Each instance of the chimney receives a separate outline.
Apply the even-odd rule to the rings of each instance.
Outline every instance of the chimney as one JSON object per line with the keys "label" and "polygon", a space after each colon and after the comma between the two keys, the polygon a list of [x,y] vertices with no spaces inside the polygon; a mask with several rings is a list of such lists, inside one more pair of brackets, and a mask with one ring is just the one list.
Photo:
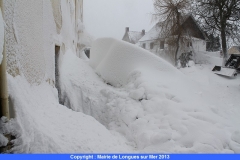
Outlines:
{"label": "chimney", "polygon": [[125,30],[126,33],[129,32],[129,27],[126,27]]}
{"label": "chimney", "polygon": [[142,33],[142,35],[145,35],[145,30],[143,28]]}

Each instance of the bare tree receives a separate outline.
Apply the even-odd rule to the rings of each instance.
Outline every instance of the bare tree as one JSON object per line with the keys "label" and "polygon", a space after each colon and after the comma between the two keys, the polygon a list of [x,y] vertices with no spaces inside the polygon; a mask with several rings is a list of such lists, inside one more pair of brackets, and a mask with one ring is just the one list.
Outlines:
{"label": "bare tree", "polygon": [[220,32],[221,38],[221,42],[223,54],[223,65],[225,65],[227,58],[227,38],[231,37],[233,41],[239,41],[240,38],[238,33],[240,28],[239,23],[240,25],[240,1],[238,0],[197,0],[195,6],[196,15],[200,17],[198,18],[205,24],[204,26],[206,30],[213,32]]}
{"label": "bare tree", "polygon": [[177,54],[179,50],[180,44],[180,38],[183,32],[183,29],[181,25],[182,19],[182,13],[184,13],[189,6],[189,1],[187,0],[154,0],[154,9],[155,11],[153,15],[154,20],[156,20],[160,22],[159,24],[158,22],[160,29],[161,27],[161,31],[159,36],[162,38],[163,37],[165,38],[170,36],[170,35],[175,36],[177,36],[173,39],[176,46],[176,49],[174,55],[175,67],[177,64]]}

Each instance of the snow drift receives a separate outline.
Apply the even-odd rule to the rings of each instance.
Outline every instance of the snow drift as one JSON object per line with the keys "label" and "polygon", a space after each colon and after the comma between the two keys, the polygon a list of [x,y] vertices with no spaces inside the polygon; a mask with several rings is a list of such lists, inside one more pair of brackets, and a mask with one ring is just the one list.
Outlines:
{"label": "snow drift", "polygon": [[[191,152],[198,153],[240,153],[240,145],[238,136],[240,128],[240,124],[238,119],[237,113],[231,116],[225,113],[227,110],[224,105],[218,102],[219,97],[217,97],[214,91],[209,91],[203,86],[193,81],[185,76],[180,72],[165,61],[149,52],[128,43],[110,38],[103,38],[95,41],[92,47],[90,59],[90,64],[101,77],[107,82],[118,88],[111,89],[110,87],[101,90],[102,96],[101,98],[105,97],[105,107],[99,116],[105,117],[105,122],[108,128],[122,133],[127,139],[135,144],[137,149],[142,152],[154,152],[187,153]],[[94,106],[91,107],[94,111]]]}
{"label": "snow drift", "polygon": [[126,84],[131,73],[133,73],[136,69],[145,68],[143,69],[149,68],[149,69],[153,68],[163,72],[176,72],[175,68],[174,68],[164,60],[158,58],[153,54],[139,47],[133,45],[127,42],[121,41],[111,38],[102,38],[95,41],[92,46],[90,60],[90,64],[102,78],[112,85],[117,86],[125,85]]}
{"label": "snow drift", "polygon": [[[187,77],[162,59],[157,57],[146,51],[130,44],[109,38],[96,40],[91,51],[90,64],[105,81],[119,87],[114,87],[105,83],[94,71],[89,65],[89,61],[85,61],[76,57],[73,51],[69,50],[63,56],[60,78],[62,91],[67,97],[69,108],[58,104],[57,90],[47,83],[43,83],[38,86],[30,86],[23,77],[8,77],[10,96],[16,111],[16,118],[4,125],[4,132],[0,132],[0,145],[5,145],[8,141],[1,135],[12,132],[17,138],[14,142],[13,152],[20,153],[64,153],[75,152],[79,153],[94,152],[133,152],[132,147],[138,152],[159,153],[240,153],[240,121],[239,116],[240,112],[239,105],[240,100],[237,96],[239,92],[234,81],[225,85],[227,80],[216,80],[216,75],[209,73],[199,74],[203,70],[208,72],[208,68],[201,66],[182,69],[192,75]],[[193,81],[189,77],[197,79]],[[4,123],[2,119],[0,126]]]}
{"label": "snow drift", "polygon": [[28,82],[22,77],[18,76],[13,78],[10,74],[8,77],[10,98],[15,108],[16,118],[5,124],[4,120],[0,121],[0,125],[3,125],[3,133],[0,132],[0,146],[6,145],[6,140],[1,134],[13,134],[16,138],[13,142],[14,146],[10,152],[19,153],[76,153],[117,152],[130,152],[131,150],[126,144],[111,133],[102,125],[93,118],[80,112],[75,112],[69,109],[65,106],[63,106],[58,103],[57,90],[47,83],[43,83],[38,86],[30,86]]}

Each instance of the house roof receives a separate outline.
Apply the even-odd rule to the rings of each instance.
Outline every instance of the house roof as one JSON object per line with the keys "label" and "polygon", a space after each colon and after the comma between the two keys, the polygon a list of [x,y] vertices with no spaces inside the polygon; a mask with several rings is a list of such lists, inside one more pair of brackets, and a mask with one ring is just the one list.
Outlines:
{"label": "house roof", "polygon": [[128,34],[128,36],[131,42],[132,43],[136,44],[139,40],[140,39],[144,36],[142,33],[142,32],[133,31],[129,31]]}
{"label": "house roof", "polygon": [[[164,38],[163,34],[162,36],[161,33],[161,22],[159,22],[155,25],[154,25],[152,29],[139,40],[140,42],[144,41],[148,41],[155,40],[160,38]],[[207,37],[201,28],[195,20],[191,14],[190,14],[183,16],[181,24],[184,27],[189,27],[189,24],[187,23],[192,23],[196,26],[193,28],[197,28],[199,32],[199,35],[197,36],[202,37],[200,38],[205,40],[209,39]]]}
{"label": "house roof", "polygon": [[232,46],[228,51],[229,54],[240,54],[240,46]]}
{"label": "house roof", "polygon": [[154,25],[152,29],[143,36],[139,41],[141,42],[142,41],[146,41],[155,40],[159,38],[161,36],[159,36],[161,32],[161,29],[157,23],[156,25]]}

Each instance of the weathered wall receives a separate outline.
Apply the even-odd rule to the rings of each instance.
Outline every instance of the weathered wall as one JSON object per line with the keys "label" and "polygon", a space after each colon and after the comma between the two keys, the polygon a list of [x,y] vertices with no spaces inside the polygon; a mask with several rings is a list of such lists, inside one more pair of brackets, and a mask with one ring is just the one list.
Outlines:
{"label": "weathered wall", "polygon": [[3,2],[4,10],[4,17],[3,17],[6,24],[5,29],[5,48],[7,55],[7,72],[13,76],[19,75],[19,68],[17,58],[17,47],[16,49],[17,43],[13,22],[14,16],[15,0],[6,0]]}
{"label": "weathered wall", "polygon": [[60,33],[62,26],[62,20],[61,5],[61,1],[57,0],[51,0],[53,12],[55,24],[56,24],[57,33],[60,34]]}
{"label": "weathered wall", "polygon": [[[4,0],[4,19],[6,23],[5,31],[7,60],[7,72],[13,76],[21,75],[25,77],[30,84],[38,84],[43,81],[47,81],[54,86],[55,76],[55,45],[61,46],[61,54],[64,54],[67,49],[71,49],[74,53],[76,50],[77,42],[76,25],[75,21],[77,18],[75,11],[75,0],[53,0],[49,1],[45,0]],[[61,64],[61,58],[60,60],[60,66]]]}
{"label": "weathered wall", "polygon": [[16,53],[19,63],[20,73],[23,74],[30,83],[40,83],[44,79],[46,66],[44,55],[43,22],[43,1],[29,0],[22,0],[20,1],[16,0],[15,4],[13,21],[14,29],[17,41],[17,47],[18,49]]}

